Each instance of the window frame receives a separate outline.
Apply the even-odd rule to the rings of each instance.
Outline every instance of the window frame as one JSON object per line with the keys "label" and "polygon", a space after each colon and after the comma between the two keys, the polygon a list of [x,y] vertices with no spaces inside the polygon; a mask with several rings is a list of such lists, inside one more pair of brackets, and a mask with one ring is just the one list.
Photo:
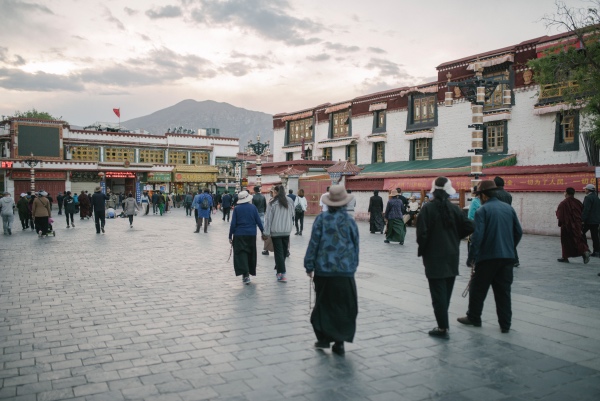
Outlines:
{"label": "window frame", "polygon": [[[372,151],[372,164],[379,163],[385,163],[385,141],[380,141],[378,142],[373,142]],[[381,161],[377,161],[378,146],[381,146]]]}
{"label": "window frame", "polygon": [[[372,133],[377,133],[386,132],[387,118],[386,108],[381,110],[377,110],[373,112],[373,120]],[[383,116],[383,120],[381,124],[379,124],[379,119],[380,121],[381,116]]]}
{"label": "window frame", "polygon": [[[352,136],[352,122],[351,109],[349,108],[330,113],[329,120],[328,139],[332,139],[343,138]],[[334,134],[334,128],[335,130],[334,121],[336,116],[343,113],[347,113],[348,115],[345,121],[346,121],[345,125],[347,125],[347,134],[345,135]]]}
{"label": "window frame", "polygon": [[293,152],[286,152],[286,161],[291,161],[295,160],[293,158]]}
{"label": "window frame", "polygon": [[[287,121],[285,125],[285,145],[300,145],[302,142],[302,138],[304,138],[306,143],[314,142],[315,127],[314,126],[314,116],[306,118],[292,121]],[[307,130],[305,129],[304,133],[299,133],[299,136],[298,140],[291,141],[292,129],[294,127],[299,126],[301,122],[307,123],[309,124],[308,129],[310,133],[310,137],[306,137]]]}
{"label": "window frame", "polygon": [[322,150],[322,156],[323,160],[330,161],[332,161],[332,157],[333,149],[332,147],[324,147]]}
{"label": "window frame", "polygon": [[[419,138],[415,139],[411,139],[409,160],[411,161],[426,160],[432,160],[432,142],[433,144],[432,138]],[[424,140],[427,142],[428,148],[428,158],[421,158],[417,159],[416,156],[416,149],[417,141],[421,141],[419,140]]]}
{"label": "window frame", "polygon": [[[505,120],[499,121],[491,122],[484,124],[484,132],[483,145],[484,153],[495,154],[508,154],[508,122]],[[502,150],[498,151],[494,150],[494,151],[489,150],[488,143],[488,127],[498,127],[498,126],[502,127],[503,133],[503,141]]]}
{"label": "window frame", "polygon": [[[554,151],[579,151],[580,120],[580,115],[579,110],[564,110],[556,114],[555,134]],[[573,117],[573,142],[565,142],[563,128],[564,130],[563,118],[568,115]]]}
{"label": "window frame", "polygon": [[[428,94],[415,94],[409,95],[408,107],[407,124],[407,131],[413,131],[428,128],[434,127],[438,125],[438,103],[437,94]],[[421,119],[415,122],[414,113],[416,109],[415,104],[417,101],[419,104],[419,110],[422,110],[422,99],[426,99],[431,97],[433,108],[433,117],[428,119],[424,121]]]}
{"label": "window frame", "polygon": [[[357,144],[355,143],[346,146],[346,160],[348,160],[352,163],[356,165],[357,165],[358,155],[358,151]],[[354,160],[352,160],[351,155],[351,149],[354,149]]]}

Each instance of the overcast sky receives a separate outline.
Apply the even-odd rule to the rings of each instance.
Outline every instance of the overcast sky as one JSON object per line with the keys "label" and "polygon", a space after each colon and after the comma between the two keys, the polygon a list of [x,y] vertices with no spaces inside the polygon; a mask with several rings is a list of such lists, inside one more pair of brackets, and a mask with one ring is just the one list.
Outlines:
{"label": "overcast sky", "polygon": [[[0,0],[2,27],[0,34],[0,114],[8,115],[33,108],[60,116],[72,124],[87,125],[97,121],[118,121],[111,108],[120,107],[122,120],[143,116],[186,99],[213,100],[271,114],[296,111],[328,102],[337,102],[381,90],[433,81],[437,75],[436,66],[445,62],[557,32],[546,28],[541,17],[557,10],[553,0],[504,0],[500,2],[484,0],[242,0],[26,0]],[[583,0],[566,0],[568,5],[578,7],[589,4]]]}

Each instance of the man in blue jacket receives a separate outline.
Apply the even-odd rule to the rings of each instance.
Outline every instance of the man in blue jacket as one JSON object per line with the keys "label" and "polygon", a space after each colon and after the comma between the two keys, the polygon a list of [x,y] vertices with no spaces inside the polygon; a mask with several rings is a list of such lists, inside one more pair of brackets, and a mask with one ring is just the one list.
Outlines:
{"label": "man in blue jacket", "polygon": [[508,333],[510,329],[512,316],[511,299],[511,287],[513,280],[513,269],[516,257],[515,250],[522,236],[522,229],[514,209],[509,205],[496,198],[497,185],[491,181],[481,181],[476,192],[480,197],[482,205],[475,214],[475,230],[471,237],[471,243],[467,265],[475,265],[470,287],[467,316],[456,319],[462,324],[480,327],[484,302],[491,284],[494,294],[499,325],[502,333]]}
{"label": "man in blue jacket", "polygon": [[197,215],[198,215],[195,233],[199,232],[201,226],[203,225],[204,229],[204,233],[207,233],[207,229],[211,211],[213,204],[213,199],[208,188],[205,188],[203,193],[196,195],[193,201],[192,207],[194,207],[197,211]]}

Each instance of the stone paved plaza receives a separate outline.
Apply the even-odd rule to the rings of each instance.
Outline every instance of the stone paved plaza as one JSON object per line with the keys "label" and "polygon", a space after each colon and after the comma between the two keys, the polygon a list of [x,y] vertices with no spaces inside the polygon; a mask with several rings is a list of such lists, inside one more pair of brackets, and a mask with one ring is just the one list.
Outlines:
{"label": "stone paved plaza", "polygon": [[[525,236],[519,248],[521,267],[515,271],[513,290],[513,325],[510,334],[499,333],[492,294],[487,297],[482,328],[460,326],[455,319],[466,312],[467,299],[460,296],[467,283],[468,268],[462,266],[452,299],[450,341],[429,337],[426,332],[436,325],[420,258],[416,256],[415,231],[409,227],[405,245],[384,244],[381,234],[370,235],[367,222],[359,222],[361,245],[359,272],[356,277],[360,308],[355,343],[347,344],[345,357],[312,348],[315,339],[309,320],[310,281],[301,267],[313,219],[308,217],[303,237],[292,235],[287,284],[276,283],[273,257],[259,255],[258,275],[248,287],[234,276],[227,238],[228,225],[217,216],[207,233],[194,234],[192,221],[181,208],[165,216],[136,216],[132,230],[126,219],[107,220],[106,235],[96,235],[92,221],[76,221],[76,228],[67,230],[62,216],[56,216],[56,236],[39,240],[34,233],[15,227],[13,235],[0,237],[0,364],[0,399],[23,400],[206,400],[372,400],[600,400],[600,260],[559,264],[560,242],[558,237]],[[466,259],[464,242],[461,260]]]}

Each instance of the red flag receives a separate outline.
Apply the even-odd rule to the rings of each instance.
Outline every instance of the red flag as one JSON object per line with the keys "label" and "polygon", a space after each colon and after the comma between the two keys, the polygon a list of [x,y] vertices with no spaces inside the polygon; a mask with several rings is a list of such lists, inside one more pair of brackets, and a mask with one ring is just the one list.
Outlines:
{"label": "red flag", "polygon": [[113,111],[117,116],[118,117],[120,118],[120,108],[113,108]]}

